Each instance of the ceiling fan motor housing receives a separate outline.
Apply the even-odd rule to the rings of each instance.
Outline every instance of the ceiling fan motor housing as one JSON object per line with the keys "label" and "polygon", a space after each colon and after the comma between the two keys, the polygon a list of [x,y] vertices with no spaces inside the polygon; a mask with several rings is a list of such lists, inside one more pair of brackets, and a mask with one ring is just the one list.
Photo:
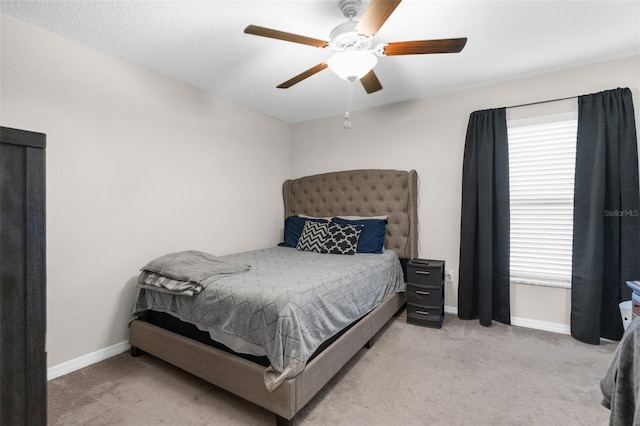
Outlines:
{"label": "ceiling fan motor housing", "polygon": [[359,22],[351,20],[339,25],[333,29],[330,35],[331,42],[329,43],[331,49],[337,52],[340,52],[348,50],[368,50],[371,44],[372,37],[363,35],[357,33],[356,28]]}

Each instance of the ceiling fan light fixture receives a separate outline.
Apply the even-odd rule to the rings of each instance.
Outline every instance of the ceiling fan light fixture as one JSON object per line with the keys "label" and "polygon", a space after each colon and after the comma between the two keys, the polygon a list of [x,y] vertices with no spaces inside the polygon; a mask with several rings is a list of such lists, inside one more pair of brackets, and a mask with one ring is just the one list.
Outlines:
{"label": "ceiling fan light fixture", "polygon": [[374,68],[378,60],[376,56],[369,51],[364,51],[352,50],[337,53],[330,58],[327,62],[329,68],[337,75],[344,80],[353,81],[361,78]]}

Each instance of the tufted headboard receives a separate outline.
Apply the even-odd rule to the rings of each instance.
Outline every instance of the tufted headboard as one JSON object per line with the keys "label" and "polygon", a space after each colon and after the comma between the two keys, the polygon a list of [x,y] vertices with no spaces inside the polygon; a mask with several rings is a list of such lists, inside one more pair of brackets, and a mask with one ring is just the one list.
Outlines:
{"label": "tufted headboard", "polygon": [[301,214],[318,217],[329,217],[341,215],[358,216],[388,216],[385,240],[385,248],[394,250],[401,259],[412,259],[418,257],[417,196],[417,174],[415,170],[406,171],[379,169],[368,169],[336,172],[314,175],[285,181],[283,185],[284,210],[285,218],[292,215]]}

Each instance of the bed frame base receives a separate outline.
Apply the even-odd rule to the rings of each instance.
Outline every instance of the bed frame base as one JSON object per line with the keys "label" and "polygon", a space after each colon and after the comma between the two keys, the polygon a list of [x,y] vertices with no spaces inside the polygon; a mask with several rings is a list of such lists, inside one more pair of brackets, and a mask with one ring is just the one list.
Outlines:
{"label": "bed frame base", "polygon": [[279,388],[271,393],[265,388],[263,377],[264,367],[255,363],[140,320],[133,320],[130,325],[131,356],[137,356],[143,351],[172,364],[215,385],[239,396],[274,413],[278,425],[292,425],[294,417],[333,376],[364,346],[371,347],[373,337],[406,302],[406,293],[396,293],[387,297],[382,303],[307,364],[303,372],[294,378],[285,380]]}
{"label": "bed frame base", "polygon": [[293,419],[287,419],[278,415],[275,415],[276,421],[276,426],[293,426]]}

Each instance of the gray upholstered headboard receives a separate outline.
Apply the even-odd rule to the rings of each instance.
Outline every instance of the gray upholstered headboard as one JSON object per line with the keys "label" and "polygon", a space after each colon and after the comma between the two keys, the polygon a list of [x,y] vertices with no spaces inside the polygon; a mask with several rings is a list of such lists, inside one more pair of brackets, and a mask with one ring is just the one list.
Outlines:
{"label": "gray upholstered headboard", "polygon": [[400,258],[409,259],[418,257],[417,194],[417,174],[415,170],[408,171],[378,169],[335,172],[315,175],[285,181],[283,185],[284,211],[285,217],[298,214],[320,217],[325,217],[342,215],[369,216],[388,215],[388,220],[385,239],[385,248],[394,250]]}

